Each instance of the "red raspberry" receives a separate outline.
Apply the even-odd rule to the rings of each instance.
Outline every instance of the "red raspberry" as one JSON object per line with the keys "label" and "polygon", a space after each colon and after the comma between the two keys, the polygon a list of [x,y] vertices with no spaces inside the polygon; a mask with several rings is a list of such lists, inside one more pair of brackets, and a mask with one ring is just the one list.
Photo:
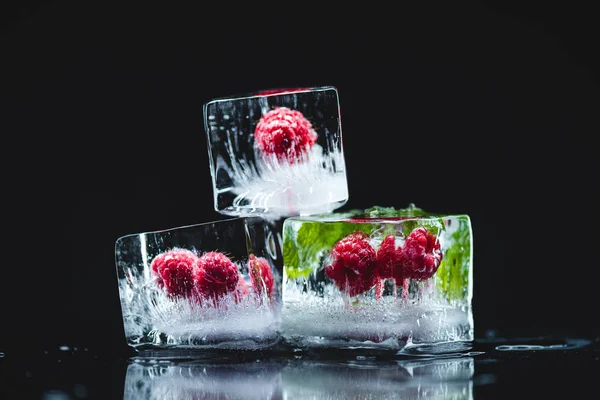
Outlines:
{"label": "red raspberry", "polygon": [[248,270],[250,273],[250,280],[259,299],[263,299],[262,294],[266,293],[269,300],[273,300],[273,287],[275,284],[275,280],[273,277],[273,272],[269,263],[265,258],[253,256],[255,255],[250,253],[250,257],[248,260]]}
{"label": "red raspberry", "polygon": [[343,238],[336,243],[331,251],[332,261],[331,265],[325,267],[325,272],[328,277],[332,279],[340,290],[347,291],[348,295],[352,297],[362,293],[373,287],[377,278],[376,269],[377,264],[376,251],[367,240],[368,236],[366,234],[357,231]]}
{"label": "red raspberry", "polygon": [[194,272],[194,281],[200,295],[217,299],[235,290],[238,284],[239,278],[239,272],[237,267],[225,254],[218,252],[207,252],[198,259],[198,267]]}
{"label": "red raspberry", "polygon": [[269,263],[265,258],[253,256],[255,255],[251,253],[248,262],[248,269],[250,272],[250,280],[259,299],[262,299],[265,291],[269,300],[273,300],[273,288],[275,284],[275,280],[273,277],[273,272]]}
{"label": "red raspberry", "polygon": [[193,272],[196,267],[198,262],[198,258],[196,254],[189,250],[179,248],[175,248],[158,255],[151,261],[151,271],[157,278],[157,284],[166,291],[167,295],[171,297],[189,297],[193,292],[194,287]]}
{"label": "red raspberry", "polygon": [[274,284],[274,279],[272,271],[268,261],[264,258],[260,257],[255,257],[252,253],[249,257],[249,273],[253,287],[259,299],[262,299],[265,292],[269,299],[272,300]]}
{"label": "red raspberry", "polygon": [[236,288],[234,292],[234,300],[237,304],[245,300],[249,295],[249,286],[241,275],[236,286]]}
{"label": "red raspberry", "polygon": [[401,263],[402,257],[402,248],[396,248],[394,235],[390,234],[385,237],[380,246],[377,252],[377,269],[379,277],[384,279],[393,278],[398,282],[402,282],[404,278],[403,268]]}
{"label": "red raspberry", "polygon": [[316,140],[317,136],[310,122],[305,118],[301,112],[284,107],[279,107],[265,113],[258,122],[254,134],[257,147],[266,155],[275,155],[279,161],[287,161],[292,163],[300,160],[305,153],[312,147]]}
{"label": "red raspberry", "polygon": [[440,243],[436,235],[432,234],[424,227],[420,227],[413,230],[406,239],[400,258],[405,272],[406,276],[413,279],[422,280],[427,279],[433,276],[437,270],[443,257],[440,248]]}

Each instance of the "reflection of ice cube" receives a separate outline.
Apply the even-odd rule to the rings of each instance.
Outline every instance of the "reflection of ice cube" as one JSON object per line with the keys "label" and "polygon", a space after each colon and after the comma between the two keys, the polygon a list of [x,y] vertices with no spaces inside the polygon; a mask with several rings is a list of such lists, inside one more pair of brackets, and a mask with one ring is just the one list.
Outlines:
{"label": "reflection of ice cube", "polygon": [[[395,210],[378,207],[369,210],[321,215],[289,217],[284,223],[283,232],[284,261],[282,330],[285,338],[295,346],[306,347],[354,347],[387,349],[397,351],[409,342],[415,344],[472,341],[474,332],[472,309],[472,233],[470,219],[465,215],[431,215],[411,205],[408,209]],[[362,270],[354,266],[337,275],[332,272],[333,259],[332,250],[338,241],[358,231],[362,232],[371,258],[364,257],[369,267]],[[390,276],[379,277],[382,273],[382,241],[391,236],[395,253],[400,258],[392,264],[400,277],[408,276],[400,281]],[[413,239],[418,232],[426,232],[428,250],[420,255]],[[425,259],[429,259],[434,267],[426,268]],[[351,285],[361,289],[352,291]],[[405,253],[411,258],[401,258]]]}
{"label": "reflection of ice cube", "polygon": [[124,391],[124,400],[151,399],[163,400],[174,399],[245,399],[272,399],[281,398],[281,378],[278,366],[272,366],[265,363],[255,363],[224,365],[206,365],[190,363],[176,364],[172,363],[149,365],[133,363],[127,367]]}
{"label": "reflection of ice cube", "polygon": [[131,363],[127,368],[124,389],[124,400],[145,399],[303,399],[347,399],[358,398],[381,399],[430,399],[447,398],[471,400],[473,395],[474,360],[470,356],[446,359],[404,360],[386,362],[297,360],[207,364],[200,362]]}
{"label": "reflection of ice cube", "polygon": [[[246,349],[261,348],[277,341],[279,333],[280,289],[280,274],[274,266],[265,244],[268,240],[263,229],[264,221],[258,218],[233,218],[212,222],[124,236],[116,240],[115,251],[120,299],[127,343],[137,349],[184,348],[239,348]],[[202,275],[200,259],[203,255],[214,252],[220,253],[231,261],[229,275],[223,275],[220,269],[210,275]],[[152,262],[160,257],[165,257],[162,275],[153,270]],[[189,258],[179,259],[173,251],[182,253]],[[259,264],[252,266],[250,260],[259,260]]]}
{"label": "reflection of ice cube", "polygon": [[307,362],[288,365],[282,372],[282,379],[284,398],[291,400],[312,398],[325,399],[350,399],[357,398],[380,399],[432,399],[447,398],[473,400],[473,390],[474,360],[469,357],[455,359],[422,361],[417,363],[392,362],[388,363],[348,362],[344,363],[328,362],[317,363]]}
{"label": "reflection of ice cube", "polygon": [[[240,215],[257,214],[274,218],[293,215],[329,212],[345,204],[348,198],[338,94],[334,86],[302,89],[266,91],[245,96],[218,99],[208,102],[204,107],[205,128],[207,136],[213,188],[215,210],[226,215]],[[292,162],[261,150],[254,134],[258,123],[266,113],[281,107],[300,112],[310,124],[317,141]],[[285,138],[285,147],[294,141],[289,138]]]}

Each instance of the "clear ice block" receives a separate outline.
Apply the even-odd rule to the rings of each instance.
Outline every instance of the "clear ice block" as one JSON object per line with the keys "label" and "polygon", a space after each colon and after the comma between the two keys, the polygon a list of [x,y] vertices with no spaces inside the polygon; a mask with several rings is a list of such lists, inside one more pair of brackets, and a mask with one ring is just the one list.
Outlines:
{"label": "clear ice block", "polygon": [[348,198],[348,192],[342,142],[342,135],[338,93],[336,87],[321,87],[268,90],[241,96],[212,100],[204,105],[204,120],[207,137],[215,210],[223,214],[235,216],[259,215],[275,219],[288,216],[330,212],[344,205]]}
{"label": "clear ice block", "polygon": [[281,295],[281,275],[273,265],[269,253],[269,239],[264,236],[263,220],[258,218],[233,218],[212,222],[179,227],[165,230],[122,236],[115,242],[115,253],[119,293],[127,343],[139,351],[165,349],[203,349],[218,348],[241,349],[258,349],[267,347],[279,341]]}
{"label": "clear ice block", "polygon": [[399,350],[408,345],[427,345],[451,342],[461,343],[473,341],[474,325],[472,312],[473,258],[472,228],[469,215],[437,215],[427,213],[411,204],[407,209],[373,207],[369,209],[319,215],[291,217],[285,220],[283,228],[283,248],[284,260],[282,298],[283,303],[282,330],[284,338],[290,345],[301,348],[321,347],[364,348]]}

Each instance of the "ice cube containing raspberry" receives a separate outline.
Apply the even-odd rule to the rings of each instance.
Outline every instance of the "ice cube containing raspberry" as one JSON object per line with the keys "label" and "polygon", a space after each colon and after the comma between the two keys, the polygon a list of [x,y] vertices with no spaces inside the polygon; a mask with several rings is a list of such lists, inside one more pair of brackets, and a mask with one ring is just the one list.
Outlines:
{"label": "ice cube containing raspberry", "polygon": [[280,273],[272,268],[269,252],[265,247],[269,240],[265,236],[264,221],[259,218],[231,218],[217,221],[123,236],[116,241],[115,251],[121,307],[127,343],[140,352],[167,349],[171,351],[213,348],[257,349],[270,346],[280,340]]}
{"label": "ice cube containing raspberry", "polygon": [[283,228],[283,293],[282,330],[285,338],[298,346],[328,346],[355,347],[399,350],[409,341],[413,344],[435,344],[448,341],[472,341],[474,332],[471,302],[472,298],[472,230],[469,216],[428,213],[412,204],[403,209],[376,206],[367,209],[308,216],[294,216],[286,219]]}
{"label": "ice cube containing raspberry", "polygon": [[331,212],[345,204],[348,198],[345,162],[343,152],[339,97],[336,87],[324,87],[276,89],[263,90],[253,93],[212,100],[204,105],[204,118],[213,188],[214,209],[222,214],[236,216],[259,215],[274,219],[295,215]]}

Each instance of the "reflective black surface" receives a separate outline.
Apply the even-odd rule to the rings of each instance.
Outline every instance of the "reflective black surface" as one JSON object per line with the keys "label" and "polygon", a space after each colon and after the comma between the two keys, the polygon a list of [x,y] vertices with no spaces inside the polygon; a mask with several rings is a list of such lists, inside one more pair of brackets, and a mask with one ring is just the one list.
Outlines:
{"label": "reflective black surface", "polygon": [[310,354],[223,353],[221,357],[170,360],[157,358],[140,358],[133,352],[126,357],[95,353],[92,349],[63,347],[37,352],[15,352],[0,353],[0,398],[75,399],[365,399],[412,399],[447,398],[458,399],[579,397],[595,389],[600,372],[600,339],[537,337],[509,339],[489,338],[476,340],[471,349],[434,355],[419,351],[383,357],[353,356],[349,353],[317,352]]}
{"label": "reflective black surface", "polygon": [[[596,257],[598,239],[597,152],[591,141],[599,132],[600,70],[596,39],[599,28],[590,4],[522,2],[463,2],[398,11],[379,7],[318,8],[294,3],[292,12],[270,20],[262,3],[252,3],[243,11],[223,2],[223,10],[209,11],[203,2],[184,9],[175,4],[102,6],[94,2],[42,1],[25,0],[0,15],[2,57],[0,131],[4,134],[3,219],[4,244],[0,294],[0,399],[123,399],[128,376],[138,376],[149,392],[168,387],[169,376],[178,368],[186,377],[187,398],[226,398],[238,392],[220,392],[242,382],[254,381],[245,391],[283,397],[291,376],[298,376],[321,397],[378,395],[414,397],[414,390],[453,383],[472,385],[473,398],[584,398],[596,389],[599,374]],[[454,363],[436,360],[352,360],[328,357],[245,362],[234,367],[201,364],[170,366],[153,381],[145,364],[132,369],[124,339],[114,262],[114,242],[121,235],[214,220],[206,146],[202,125],[202,104],[216,97],[262,89],[323,84],[339,87],[350,195],[348,208],[366,208],[375,204],[403,207],[410,202],[433,212],[470,214],[474,225],[474,316],[477,341],[472,351],[472,377],[439,372]],[[584,348],[559,340],[538,337],[547,334],[591,340]],[[220,385],[206,387],[203,369]],[[553,346],[508,349],[502,345]]]}

